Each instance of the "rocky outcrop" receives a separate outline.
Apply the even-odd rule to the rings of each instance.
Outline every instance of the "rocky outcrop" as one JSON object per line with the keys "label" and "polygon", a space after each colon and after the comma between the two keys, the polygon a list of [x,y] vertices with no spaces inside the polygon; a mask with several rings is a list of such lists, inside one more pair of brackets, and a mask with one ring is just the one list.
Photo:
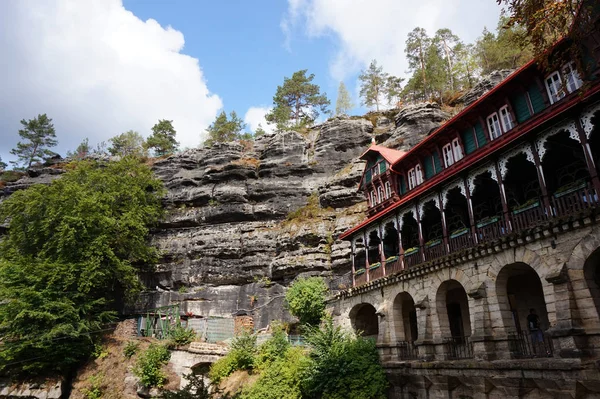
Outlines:
{"label": "rocky outcrop", "polygon": [[49,381],[16,383],[6,380],[8,381],[0,381],[0,398],[26,398],[49,399],[58,399],[62,398],[63,392],[63,385],[62,381]]}
{"label": "rocky outcrop", "polygon": [[465,106],[468,106],[493,88],[511,74],[515,70],[511,69],[504,69],[491,72],[490,74],[484,77],[470,90],[462,96],[460,97],[459,102],[463,102]]}
{"label": "rocky outcrop", "polygon": [[382,144],[385,146],[400,150],[407,151],[417,144],[438,127],[444,121],[449,119],[450,115],[443,111],[437,103],[418,103],[420,104],[409,105],[402,108],[395,116],[395,128],[390,132],[389,137]]}

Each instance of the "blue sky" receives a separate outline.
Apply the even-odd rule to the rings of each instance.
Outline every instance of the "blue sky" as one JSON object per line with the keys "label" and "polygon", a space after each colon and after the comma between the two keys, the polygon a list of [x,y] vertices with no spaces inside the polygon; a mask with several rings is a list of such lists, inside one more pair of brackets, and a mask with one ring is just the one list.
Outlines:
{"label": "blue sky", "polygon": [[[340,79],[345,82],[358,104],[357,76],[374,58],[389,72],[403,77],[407,68],[404,56],[404,43],[407,33],[417,26],[425,27],[431,35],[441,27],[449,27],[465,41],[472,42],[486,26],[493,30],[501,10],[494,0],[287,0],[227,1],[173,0],[4,0],[0,2],[0,52],[6,62],[0,63],[0,156],[5,161],[13,159],[9,152],[18,140],[19,121],[45,112],[53,119],[59,143],[55,150],[63,155],[87,137],[93,145],[132,128],[146,137],[157,119],[172,119],[183,147],[194,147],[201,143],[204,130],[221,110],[234,111],[248,122],[249,130],[255,129],[270,105],[277,86],[299,69],[308,69],[334,104]],[[352,113],[362,114],[366,110],[357,105]]]}

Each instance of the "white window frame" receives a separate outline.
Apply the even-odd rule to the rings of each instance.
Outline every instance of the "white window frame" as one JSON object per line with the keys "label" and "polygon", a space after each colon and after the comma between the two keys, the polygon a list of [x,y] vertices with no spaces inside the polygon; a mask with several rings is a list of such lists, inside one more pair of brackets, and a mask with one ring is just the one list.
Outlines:
{"label": "white window frame", "polygon": [[383,187],[379,185],[378,187],[377,185],[377,192],[379,200],[379,203],[383,202],[385,200]]}
{"label": "white window frame", "polygon": [[447,168],[453,164],[455,163],[454,155],[452,145],[451,143],[447,144],[442,147],[442,152],[444,160],[445,166]]}
{"label": "white window frame", "polygon": [[547,91],[548,96],[551,104],[553,104],[562,99],[565,95],[564,91],[562,87],[562,80],[559,71],[554,71],[545,78],[544,81]]}
{"label": "white window frame", "polygon": [[461,144],[459,138],[454,138],[451,143],[452,145],[452,149],[454,160],[454,162],[456,162],[463,158],[464,156]]}
{"label": "white window frame", "polygon": [[371,205],[372,207],[376,205],[377,205],[377,203],[376,199],[377,199],[375,191],[373,191],[375,190],[371,191]]}
{"label": "white window frame", "polygon": [[419,185],[423,183],[423,176],[422,169],[420,164],[416,164],[418,165],[415,165],[416,185]]}
{"label": "white window frame", "polygon": [[372,176],[374,177],[378,175],[379,175],[379,163],[376,163],[375,166],[371,167]]}
{"label": "white window frame", "polygon": [[508,132],[509,131],[514,127],[512,121],[512,116],[508,107],[508,105],[505,105],[499,109],[499,113],[500,119],[504,133]]}
{"label": "white window frame", "polygon": [[408,177],[408,186],[409,190],[412,190],[417,185],[416,180],[415,168],[410,168],[407,175]]}
{"label": "white window frame", "polygon": [[573,61],[571,61],[564,65],[562,69],[563,74],[565,78],[567,91],[571,93],[579,89],[583,84],[582,78],[581,79]]}
{"label": "white window frame", "polygon": [[487,116],[487,120],[486,118],[488,130],[490,136],[490,140],[492,140],[496,139],[502,135],[501,125],[500,122],[500,118],[497,112],[495,112]]}
{"label": "white window frame", "polygon": [[386,199],[388,199],[392,196],[392,192],[391,183],[388,181],[386,181],[384,185],[385,191]]}

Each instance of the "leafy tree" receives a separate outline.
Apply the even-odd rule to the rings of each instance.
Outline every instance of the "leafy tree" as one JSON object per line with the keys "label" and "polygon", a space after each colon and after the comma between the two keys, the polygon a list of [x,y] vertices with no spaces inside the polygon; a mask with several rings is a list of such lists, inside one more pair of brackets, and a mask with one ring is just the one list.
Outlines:
{"label": "leafy tree", "polygon": [[285,77],[283,85],[277,87],[277,91],[273,99],[273,108],[265,117],[268,122],[275,123],[278,129],[284,129],[309,125],[319,116],[319,111],[326,113],[330,104],[325,93],[321,94],[319,85],[311,83],[314,78],[314,74],[306,75],[307,70],[301,70],[294,73],[291,78]]}
{"label": "leafy tree", "polygon": [[431,44],[431,40],[428,36],[425,29],[418,27],[411,31],[408,35],[405,47],[405,51],[410,70],[414,72],[410,84],[409,89],[413,91],[421,90],[421,97],[424,101],[428,96],[428,93],[426,63],[427,51]]}
{"label": "leafy tree", "polygon": [[78,146],[73,152],[67,152],[67,157],[68,157],[80,160],[84,158],[90,153],[91,149],[88,138],[85,138]]}
{"label": "leafy tree", "polygon": [[146,141],[146,148],[154,148],[155,156],[165,156],[174,153],[179,145],[175,138],[176,132],[170,120],[159,120],[152,128],[152,135],[150,135]]}
{"label": "leafy tree", "polygon": [[125,132],[110,139],[111,145],[108,149],[109,153],[114,156],[133,156],[140,157],[146,155],[144,138],[138,133],[132,130]]}
{"label": "leafy tree", "polygon": [[147,244],[149,227],[157,222],[162,214],[161,197],[163,192],[161,182],[154,177],[150,169],[132,157],[126,157],[119,161],[105,164],[89,161],[76,162],[75,167],[48,185],[35,185],[25,190],[17,191],[0,204],[0,224],[8,225],[8,232],[0,242],[0,331],[0,373],[33,374],[51,371],[61,373],[67,372],[93,351],[93,341],[116,316],[116,309],[126,301],[134,298],[140,290],[138,272],[157,260],[157,250]]}
{"label": "leafy tree", "polygon": [[259,124],[256,130],[255,129],[254,137],[257,138],[266,134],[266,133],[261,124],[259,122]]}
{"label": "leafy tree", "polygon": [[292,315],[296,316],[302,325],[318,325],[325,314],[325,295],[327,288],[322,278],[318,277],[312,277],[306,278],[300,277],[294,281],[288,290],[285,297],[287,307]]}
{"label": "leafy tree", "polygon": [[456,89],[454,73],[454,65],[456,61],[457,52],[456,49],[461,43],[459,37],[453,33],[450,29],[444,28],[438,30],[435,35],[434,41],[440,48],[444,55],[446,62],[446,73],[449,79],[450,90],[454,91]]}
{"label": "leafy tree", "polygon": [[23,128],[18,131],[19,135],[24,141],[19,141],[16,148],[11,150],[10,153],[17,156],[19,160],[10,162],[17,166],[21,163],[25,168],[29,168],[33,162],[39,162],[45,156],[49,157],[56,154],[47,148],[57,146],[55,131],[51,118],[48,118],[46,114],[41,114],[34,119],[27,120],[23,119],[20,122]]}
{"label": "leafy tree", "polygon": [[147,387],[162,387],[167,380],[167,376],[162,369],[163,366],[167,364],[171,356],[169,350],[163,345],[159,345],[153,343],[139,356],[133,369],[133,373],[140,378],[140,383]]}
{"label": "leafy tree", "polygon": [[243,334],[234,338],[231,344],[231,348],[227,355],[217,361],[212,365],[209,373],[209,377],[214,384],[218,385],[220,381],[228,376],[236,370],[251,370],[255,365],[255,358],[257,351],[256,344],[257,336],[252,334],[244,333]]}
{"label": "leafy tree", "polygon": [[359,78],[361,82],[360,91],[360,97],[363,98],[363,104],[369,107],[375,106],[378,112],[383,97],[385,94],[386,86],[389,75],[383,71],[382,66],[377,66],[377,60],[372,60],[367,70],[360,73]]}
{"label": "leafy tree", "polygon": [[258,352],[256,356],[256,360],[257,368],[262,369],[267,367],[275,361],[282,358],[290,347],[290,343],[288,342],[287,335],[280,324],[272,325],[273,330],[271,338],[266,341],[258,348]]}
{"label": "leafy tree", "polygon": [[242,139],[242,131],[245,129],[246,125],[237,115],[235,111],[231,111],[229,120],[225,111],[222,111],[211,125],[206,129],[208,136],[204,143],[205,146],[211,146],[217,143],[230,142],[236,140]]}
{"label": "leafy tree", "polygon": [[455,47],[457,61],[454,65],[454,74],[461,84],[459,84],[462,89],[471,89],[476,83],[476,77],[478,76],[479,66],[475,54],[474,45],[470,44],[465,45],[461,44]]}
{"label": "leafy tree", "polygon": [[348,114],[346,113],[355,106],[352,102],[350,94],[345,86],[344,82],[340,82],[336,103],[336,115]]}
{"label": "leafy tree", "polygon": [[7,166],[7,164],[3,162],[1,156],[0,159],[0,171],[3,171]]}
{"label": "leafy tree", "polygon": [[390,75],[387,77],[386,88],[386,97],[390,105],[394,105],[400,100],[402,93],[402,83],[405,79]]}

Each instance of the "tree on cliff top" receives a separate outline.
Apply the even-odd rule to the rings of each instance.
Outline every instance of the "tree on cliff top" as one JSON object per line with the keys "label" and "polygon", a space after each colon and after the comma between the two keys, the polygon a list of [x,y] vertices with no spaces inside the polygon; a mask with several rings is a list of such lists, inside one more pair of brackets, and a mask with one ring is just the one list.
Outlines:
{"label": "tree on cliff top", "polygon": [[242,133],[246,126],[242,119],[238,117],[235,111],[230,112],[229,119],[223,110],[206,130],[208,137],[203,144],[206,146],[211,146],[217,143],[231,142],[231,141],[243,139],[251,139],[247,134]]}
{"label": "tree on cliff top", "polygon": [[0,205],[0,224],[8,225],[8,232],[0,242],[0,359],[0,373],[27,375],[45,373],[64,373],[91,354],[94,341],[116,316],[116,312],[127,300],[135,297],[141,287],[136,273],[157,260],[157,250],[148,245],[149,226],[154,225],[162,214],[161,197],[163,192],[161,182],[154,177],[150,169],[132,157],[125,157],[121,161],[102,164],[86,161],[76,162],[74,168],[49,185],[36,185],[13,194]]}
{"label": "tree on cliff top", "polygon": [[0,171],[3,171],[7,166],[7,164],[3,162],[1,156],[0,159]]}
{"label": "tree on cliff top", "polygon": [[319,85],[311,83],[314,78],[314,73],[306,77],[307,70],[301,70],[294,73],[291,78],[285,77],[283,85],[278,87],[275,95],[273,98],[273,108],[265,117],[269,123],[275,123],[278,129],[296,128],[309,125],[314,122],[319,115],[319,112],[327,113],[330,103],[325,93],[321,94]]}
{"label": "tree on cliff top", "polygon": [[383,68],[377,65],[377,60],[372,60],[367,70],[360,73],[359,78],[361,83],[360,88],[360,97],[363,98],[363,104],[369,107],[375,106],[377,111],[379,111],[380,105],[385,95],[385,90],[389,75],[385,72],[383,72]]}
{"label": "tree on cliff top", "polygon": [[138,157],[145,156],[147,153],[145,147],[145,140],[139,133],[132,130],[127,131],[110,139],[111,145],[108,149],[109,153],[114,156],[134,156]]}
{"label": "tree on cliff top", "polygon": [[34,119],[26,120],[24,119],[20,121],[22,128],[18,132],[19,136],[26,141],[19,141],[16,148],[11,150],[10,153],[18,157],[18,161],[11,161],[16,167],[21,163],[23,168],[29,168],[33,162],[40,162],[44,156],[50,157],[56,154],[48,149],[57,145],[55,130],[51,118],[48,118],[46,114],[41,114]]}
{"label": "tree on cliff top", "polygon": [[350,94],[345,86],[344,82],[340,82],[338,92],[336,103],[336,115],[345,115],[350,109],[354,107]]}
{"label": "tree on cliff top", "polygon": [[152,134],[146,141],[146,148],[154,148],[155,156],[162,156],[174,153],[179,145],[175,138],[176,134],[176,131],[173,126],[171,120],[159,120],[152,128]]}

